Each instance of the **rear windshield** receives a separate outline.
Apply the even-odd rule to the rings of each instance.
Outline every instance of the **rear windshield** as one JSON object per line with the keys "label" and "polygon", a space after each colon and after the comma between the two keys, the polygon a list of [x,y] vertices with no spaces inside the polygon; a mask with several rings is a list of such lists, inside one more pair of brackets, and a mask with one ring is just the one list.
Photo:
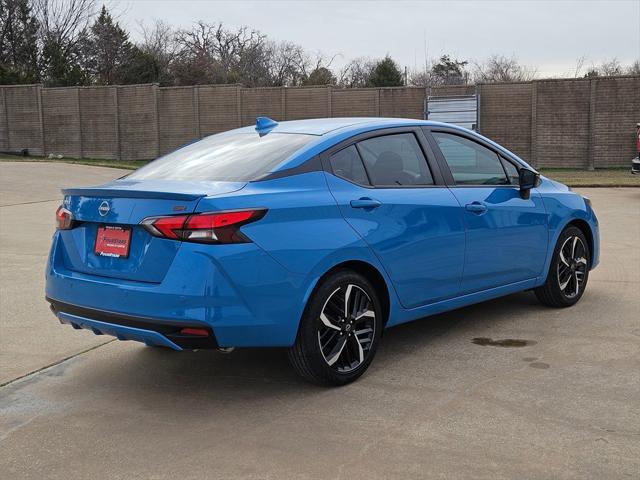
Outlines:
{"label": "rear windshield", "polygon": [[214,135],[181,148],[157,159],[144,166],[127,176],[128,179],[143,180],[149,179],[160,180],[208,181],[249,181],[257,179],[270,171],[306,144],[318,137],[312,135],[272,133],[261,137],[256,134],[239,133],[233,134]]}

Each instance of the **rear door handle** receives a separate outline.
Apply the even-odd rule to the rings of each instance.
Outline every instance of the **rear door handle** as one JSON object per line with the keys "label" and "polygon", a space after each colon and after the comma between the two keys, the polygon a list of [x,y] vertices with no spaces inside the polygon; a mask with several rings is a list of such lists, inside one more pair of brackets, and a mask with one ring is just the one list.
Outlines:
{"label": "rear door handle", "polygon": [[486,212],[488,208],[485,204],[478,202],[473,202],[471,203],[466,205],[465,208],[467,211],[472,212],[478,214],[482,214]]}
{"label": "rear door handle", "polygon": [[382,205],[380,201],[366,197],[355,200],[351,200],[350,204],[352,208],[356,208],[371,209],[376,208]]}

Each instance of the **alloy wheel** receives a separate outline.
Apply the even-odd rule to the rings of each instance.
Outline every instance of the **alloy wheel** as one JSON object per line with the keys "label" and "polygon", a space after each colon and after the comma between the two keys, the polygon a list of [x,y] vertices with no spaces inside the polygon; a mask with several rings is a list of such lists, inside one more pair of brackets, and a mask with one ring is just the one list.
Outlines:
{"label": "alloy wheel", "polygon": [[557,269],[557,274],[558,284],[563,294],[568,298],[572,298],[578,295],[584,283],[587,271],[588,264],[587,259],[587,250],[582,240],[577,236],[571,236],[566,239],[560,248]]}
{"label": "alloy wheel", "polygon": [[354,284],[350,284],[340,287],[333,291],[324,304],[320,316],[320,320],[317,334],[319,346],[325,361],[331,367],[341,373],[347,373],[353,371],[364,362],[371,349],[375,334],[375,322],[376,314],[370,297],[362,288]]}

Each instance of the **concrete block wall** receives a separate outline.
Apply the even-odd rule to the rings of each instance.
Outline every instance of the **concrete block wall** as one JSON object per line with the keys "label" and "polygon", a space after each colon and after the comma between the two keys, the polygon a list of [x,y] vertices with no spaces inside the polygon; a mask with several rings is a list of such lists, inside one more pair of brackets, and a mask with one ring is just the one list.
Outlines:
{"label": "concrete block wall", "polygon": [[285,89],[281,87],[267,87],[263,88],[241,89],[241,111],[242,125],[250,125],[255,123],[256,116],[266,116],[277,121],[285,120]]}
{"label": "concrete block wall", "polygon": [[45,131],[44,140],[45,153],[80,158],[82,154],[80,136],[79,93],[79,88],[49,88],[41,90],[43,122]]}
{"label": "concrete block wall", "polygon": [[528,83],[516,83],[512,84],[490,84],[477,86],[480,97],[480,119],[479,132],[509,149],[527,161],[532,161],[532,85]]}
{"label": "concrete block wall", "polygon": [[7,119],[6,96],[6,89],[0,89],[0,150],[8,150],[9,146],[9,138],[8,140],[9,132]]}
{"label": "concrete block wall", "polygon": [[160,88],[158,94],[158,110],[159,150],[160,154],[166,153],[199,137],[198,129],[197,106],[197,90],[190,87]]}
{"label": "concrete block wall", "polygon": [[331,111],[333,117],[373,117],[380,116],[379,93],[379,89],[369,88],[363,88],[361,89],[340,89],[332,90],[331,97]]}
{"label": "concrete block wall", "polygon": [[3,128],[6,145],[6,150],[17,150],[28,149],[31,155],[44,155],[44,135],[43,128],[40,90],[40,86],[30,85],[28,86],[12,86],[3,88],[4,109]]}
{"label": "concrete block wall", "polygon": [[198,102],[199,134],[197,138],[206,136],[242,126],[241,111],[241,86],[196,86]]}
{"label": "concrete block wall", "polygon": [[424,118],[424,108],[425,92],[424,88],[418,87],[410,87],[406,88],[383,88],[379,90],[379,106],[380,110],[379,115],[383,117],[411,118],[420,119]]}
{"label": "concrete block wall", "polygon": [[471,95],[476,93],[476,89],[475,85],[443,85],[441,86],[435,86],[430,88],[429,95],[436,96],[446,96],[467,95]]}
{"label": "concrete block wall", "polygon": [[629,160],[637,155],[634,132],[636,123],[640,122],[640,77],[625,77],[627,78],[604,79],[598,79],[593,82],[591,90],[592,108],[591,112],[592,120],[591,131],[594,162],[596,167],[620,166],[619,165],[629,166]]}
{"label": "concrete block wall", "polygon": [[79,98],[80,102],[79,115],[82,149],[82,157],[112,159],[119,158],[119,146],[118,91],[118,87],[84,87],[79,89]]}
{"label": "concrete block wall", "polygon": [[118,95],[119,142],[120,146],[119,158],[125,160],[148,159],[159,156],[158,111],[158,86],[142,85],[138,86],[117,86]]}
{"label": "concrete block wall", "polygon": [[284,107],[287,120],[293,120],[315,118],[322,118],[331,116],[329,110],[331,107],[331,88],[321,87],[297,88],[288,88],[284,90],[285,94]]}
{"label": "concrete block wall", "polygon": [[587,168],[589,164],[589,120],[590,98],[590,82],[581,80],[569,81],[536,81],[533,88],[537,87],[536,124],[536,141],[535,163],[539,166],[551,166],[582,167]]}
{"label": "concrete block wall", "polygon": [[[258,115],[281,120],[328,117],[371,116],[423,118],[426,90],[418,87],[339,89],[334,87],[244,88],[239,85],[215,85],[188,87],[162,87],[149,85],[94,87],[42,88],[37,85],[0,87],[0,149],[16,151],[27,147],[34,156],[52,153],[75,157],[133,160],[154,158],[198,138],[245,125],[252,125]],[[635,151],[634,126],[640,119],[640,76],[590,79],[548,80],[520,83],[432,87],[428,94],[446,96],[480,93],[480,132],[500,143],[536,166],[561,167],[594,167],[627,166]]]}

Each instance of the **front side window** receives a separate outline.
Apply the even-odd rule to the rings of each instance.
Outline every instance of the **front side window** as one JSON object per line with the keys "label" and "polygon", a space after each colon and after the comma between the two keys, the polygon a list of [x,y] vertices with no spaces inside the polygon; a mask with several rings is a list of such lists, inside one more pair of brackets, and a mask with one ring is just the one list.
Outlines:
{"label": "front side window", "polygon": [[505,185],[510,183],[500,160],[497,154],[491,150],[471,140],[457,135],[439,132],[432,133],[451,171],[456,185]]}
{"label": "front side window", "polygon": [[423,153],[413,132],[380,136],[358,142],[357,147],[373,185],[378,186],[410,186],[433,185],[433,180]]}
{"label": "front side window", "polygon": [[268,173],[306,144],[318,138],[317,136],[300,134],[280,134],[275,132],[261,137],[257,134],[237,133],[214,135],[188,145],[161,157],[130,174],[126,179],[143,180],[219,181],[250,181],[255,180]]}

